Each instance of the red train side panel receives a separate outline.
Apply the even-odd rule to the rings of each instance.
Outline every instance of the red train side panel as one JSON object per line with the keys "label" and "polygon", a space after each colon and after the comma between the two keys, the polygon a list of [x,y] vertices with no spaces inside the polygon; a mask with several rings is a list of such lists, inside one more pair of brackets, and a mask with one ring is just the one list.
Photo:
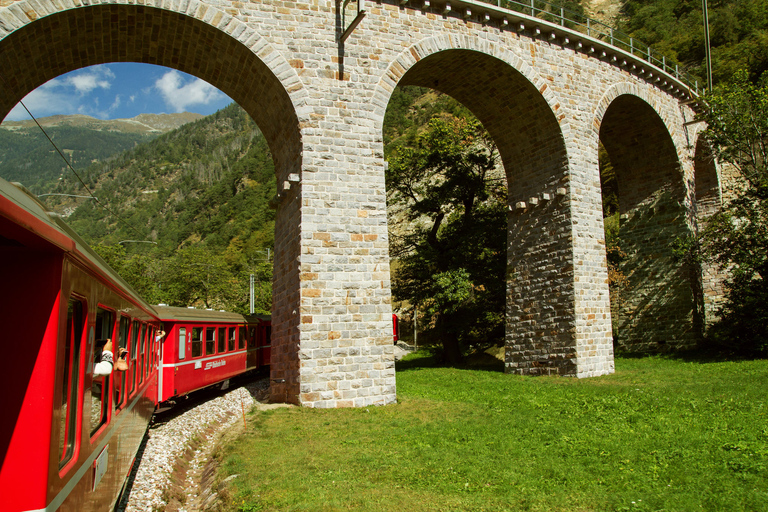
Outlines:
{"label": "red train side panel", "polygon": [[161,374],[158,402],[164,402],[174,397],[183,395],[226,380],[243,373],[247,370],[244,334],[245,321],[242,315],[220,311],[162,306],[156,306],[155,309],[163,321],[166,336],[163,340]]}
{"label": "red train side panel", "polygon": [[0,376],[0,405],[4,419],[0,425],[0,507],[3,511],[56,510],[66,511],[107,510],[114,504],[145,431],[154,408],[154,399],[145,395],[156,383],[156,370],[147,356],[145,343],[142,371],[129,396],[116,401],[112,386],[117,376],[96,377],[93,373],[94,356],[99,355],[96,331],[109,337],[120,317],[130,317],[147,333],[160,324],[150,308],[67,226],[52,218],[34,198],[0,179],[0,280],[3,284],[0,306],[3,321],[2,348],[9,357]]}

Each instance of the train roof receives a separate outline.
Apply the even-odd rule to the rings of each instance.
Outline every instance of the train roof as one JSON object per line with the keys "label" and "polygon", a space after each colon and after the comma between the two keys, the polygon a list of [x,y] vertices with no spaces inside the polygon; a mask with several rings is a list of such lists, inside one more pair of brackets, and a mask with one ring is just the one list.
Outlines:
{"label": "train roof", "polygon": [[160,319],[165,321],[182,320],[189,321],[212,322],[241,323],[245,323],[245,317],[241,314],[209,309],[202,309],[178,307],[161,305],[152,306]]}
{"label": "train roof", "polygon": [[115,288],[129,295],[134,302],[148,313],[154,312],[152,306],[145,302],[136,291],[73,230],[60,218],[48,209],[30,192],[20,184],[10,183],[0,177],[0,218],[6,218],[10,223],[0,223],[0,246],[21,246],[35,248],[57,249],[70,254],[106,280]]}

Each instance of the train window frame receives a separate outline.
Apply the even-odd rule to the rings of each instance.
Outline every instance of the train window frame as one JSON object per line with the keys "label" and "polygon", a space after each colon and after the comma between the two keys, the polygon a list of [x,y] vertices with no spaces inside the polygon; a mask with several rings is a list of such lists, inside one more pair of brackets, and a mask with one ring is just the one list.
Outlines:
{"label": "train window frame", "polygon": [[216,329],[218,330],[217,337],[217,353],[221,354],[226,352],[227,348],[226,327],[220,326]]}
{"label": "train window frame", "polygon": [[129,367],[130,387],[128,396],[131,397],[136,394],[138,387],[137,375],[138,347],[138,339],[140,330],[139,327],[140,322],[136,319],[131,322],[130,341],[130,356]]}
{"label": "train window frame", "polygon": [[[82,402],[81,397],[83,393],[83,369],[85,365],[84,357],[86,352],[83,348],[87,331],[88,315],[87,300],[83,297],[72,293],[67,301],[66,321],[64,325],[64,352],[63,356],[61,380],[56,383],[62,385],[61,409],[59,411],[58,470],[61,477],[74,467],[79,457],[82,422]],[[80,318],[75,318],[75,312],[70,316],[71,306],[74,302],[80,305]],[[78,323],[80,327],[78,332],[77,327]],[[66,405],[66,411],[63,410]]]}
{"label": "train window frame", "polygon": [[184,360],[186,357],[186,333],[187,329],[186,326],[180,326],[178,330],[178,360]]}
{"label": "train window frame", "polygon": [[149,338],[151,342],[151,350],[150,367],[153,367],[156,363],[156,332],[154,326],[150,326],[149,334]]}
{"label": "train window frame", "polygon": [[[205,326],[205,345],[204,347],[205,351],[204,355],[207,356],[216,354],[216,327],[210,326]],[[211,334],[209,339],[209,333]],[[210,345],[210,351],[209,348],[209,343]]]}
{"label": "train window frame", "polygon": [[139,343],[138,364],[138,368],[139,384],[143,384],[145,379],[145,368],[147,356],[147,340],[146,338],[147,326],[143,321],[140,325]]}
{"label": "train window frame", "polygon": [[[92,444],[105,426],[109,424],[112,410],[111,403],[112,391],[111,386],[114,380],[110,375],[94,376],[91,371],[91,386],[90,390],[91,401],[90,428],[90,438]],[[113,309],[98,304],[96,310],[96,317],[91,332],[91,360],[95,363],[100,361],[100,353],[97,342],[98,340],[115,339],[116,313]],[[98,383],[101,396],[99,400],[100,407],[99,422],[94,426],[94,393]],[[120,350],[118,344],[113,342],[113,360],[116,361]],[[107,316],[108,325],[104,325],[104,316]]]}
{"label": "train window frame", "polygon": [[[191,343],[191,350],[190,350],[192,358],[199,357],[203,356],[203,338],[204,328],[201,326],[193,326],[192,328],[191,335],[192,337],[190,341]],[[199,334],[199,338],[198,336],[196,340],[196,334]]]}
{"label": "train window frame", "polygon": [[236,350],[236,337],[237,327],[228,327],[228,335],[229,333],[227,344],[227,351],[230,352]]}
{"label": "train window frame", "polygon": [[156,352],[155,347],[155,331],[154,326],[148,324],[147,329],[148,351],[148,357],[147,364],[145,370],[145,378],[149,380],[153,366],[155,363],[155,356]]}
{"label": "train window frame", "polygon": [[[113,398],[115,406],[116,414],[120,412],[126,402],[126,397],[128,390],[128,380],[130,369],[128,370],[119,372],[119,379],[113,379]],[[117,337],[118,339],[117,354],[122,349],[130,350],[130,335],[131,317],[124,315],[120,315],[117,321],[118,327]],[[114,391],[117,387],[117,398]],[[127,355],[127,359],[131,358]]]}
{"label": "train window frame", "polygon": [[238,350],[243,350],[246,346],[247,332],[247,328],[248,327],[240,325],[238,329]]}

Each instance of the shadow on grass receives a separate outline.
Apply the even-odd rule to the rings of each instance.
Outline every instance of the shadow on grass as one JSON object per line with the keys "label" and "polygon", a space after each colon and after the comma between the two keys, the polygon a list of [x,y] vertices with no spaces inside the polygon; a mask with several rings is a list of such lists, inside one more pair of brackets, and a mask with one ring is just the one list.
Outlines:
{"label": "shadow on grass", "polygon": [[461,364],[452,365],[446,364],[441,361],[439,354],[429,350],[424,349],[406,356],[401,361],[396,361],[395,366],[397,372],[413,370],[419,370],[425,368],[452,368],[494,372],[504,372],[504,362],[488,354],[482,353],[468,355]]}
{"label": "shadow on grass", "polygon": [[632,352],[616,350],[615,357],[626,359],[644,359],[652,357],[660,357],[672,360],[681,361],[691,363],[708,364],[713,363],[747,361],[764,359],[756,356],[752,357],[720,349],[712,348],[693,348],[695,349],[649,353]]}

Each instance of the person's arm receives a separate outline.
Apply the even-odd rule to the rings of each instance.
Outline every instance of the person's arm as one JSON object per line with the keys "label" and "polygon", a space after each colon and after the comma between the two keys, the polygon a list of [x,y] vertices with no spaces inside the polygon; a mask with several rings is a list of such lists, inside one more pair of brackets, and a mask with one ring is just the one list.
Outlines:
{"label": "person's arm", "polygon": [[111,340],[108,340],[104,347],[102,352],[100,361],[94,365],[94,376],[101,376],[110,375],[112,371],[113,363],[112,343]]}

